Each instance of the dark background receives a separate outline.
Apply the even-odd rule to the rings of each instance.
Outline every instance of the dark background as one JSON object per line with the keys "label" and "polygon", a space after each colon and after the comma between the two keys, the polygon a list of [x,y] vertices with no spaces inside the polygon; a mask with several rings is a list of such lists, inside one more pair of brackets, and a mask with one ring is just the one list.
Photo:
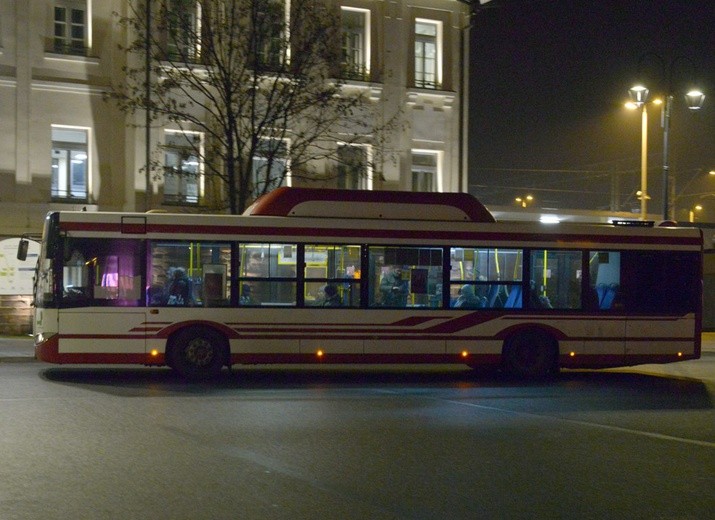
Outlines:
{"label": "dark background", "polygon": [[[630,87],[640,79],[649,86],[652,98],[666,91],[671,77],[674,96],[670,136],[670,167],[675,180],[676,205],[680,212],[697,201],[708,205],[708,193],[715,193],[715,178],[705,175],[715,167],[715,3],[711,0],[634,1],[628,0],[493,0],[475,14],[471,31],[469,191],[488,205],[513,205],[514,197],[528,192],[534,194],[536,207],[631,210],[640,206],[635,194],[640,185],[641,113],[624,109]],[[663,133],[659,106],[649,109],[648,159],[650,212],[661,211]],[[688,111],[683,95],[693,82],[706,94],[705,106],[698,112]],[[709,196],[709,206],[715,206],[715,197]]]}

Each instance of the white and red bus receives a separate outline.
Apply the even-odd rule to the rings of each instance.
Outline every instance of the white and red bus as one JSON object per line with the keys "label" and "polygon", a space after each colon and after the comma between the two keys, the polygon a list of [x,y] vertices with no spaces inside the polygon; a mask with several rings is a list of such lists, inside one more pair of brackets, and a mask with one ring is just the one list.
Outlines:
{"label": "white and red bus", "polygon": [[281,188],[260,199],[241,216],[149,213],[51,212],[46,219],[36,282],[34,333],[37,358],[52,363],[105,363],[169,365],[185,376],[206,377],[234,364],[295,363],[461,363],[473,366],[494,365],[523,376],[548,374],[560,368],[589,368],[678,361],[699,358],[702,314],[702,235],[698,229],[610,224],[498,223],[478,201],[467,194],[356,191]]}

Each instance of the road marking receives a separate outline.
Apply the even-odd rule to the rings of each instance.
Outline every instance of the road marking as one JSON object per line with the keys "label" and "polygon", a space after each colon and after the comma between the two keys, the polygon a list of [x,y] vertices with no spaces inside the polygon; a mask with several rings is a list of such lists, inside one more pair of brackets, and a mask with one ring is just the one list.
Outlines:
{"label": "road marking", "polygon": [[709,448],[715,448],[715,442],[704,441],[679,437],[657,433],[591,422],[548,415],[537,414],[528,412],[517,411],[496,407],[438,398],[433,398],[452,404],[512,414],[566,422],[578,425],[598,428],[606,430],[627,433],[652,438],[689,444]]}

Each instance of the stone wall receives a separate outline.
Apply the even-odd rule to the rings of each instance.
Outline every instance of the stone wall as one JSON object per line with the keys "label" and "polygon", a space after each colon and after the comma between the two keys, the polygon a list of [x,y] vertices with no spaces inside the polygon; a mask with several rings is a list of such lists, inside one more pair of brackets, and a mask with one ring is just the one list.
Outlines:
{"label": "stone wall", "polygon": [[24,335],[31,334],[32,330],[32,309],[31,305],[32,297],[29,295],[0,295],[0,335]]}

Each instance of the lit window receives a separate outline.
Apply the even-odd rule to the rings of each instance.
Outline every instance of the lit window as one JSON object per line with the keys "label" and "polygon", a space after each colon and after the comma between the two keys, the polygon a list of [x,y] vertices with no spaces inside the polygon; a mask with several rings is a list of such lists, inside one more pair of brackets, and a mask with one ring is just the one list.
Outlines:
{"label": "lit window", "polygon": [[54,8],[54,15],[53,48],[54,52],[63,54],[82,55],[86,55],[87,51],[87,15],[86,4],[85,0],[79,1],[66,0],[56,2]]}
{"label": "lit window", "polygon": [[166,7],[165,19],[166,23],[166,50],[168,59],[186,62],[193,62],[198,58],[200,46],[201,18],[201,8],[199,3],[194,0],[168,0]]}
{"label": "lit window", "polygon": [[438,162],[439,154],[436,152],[424,152],[412,151],[412,191],[430,192],[437,191],[438,167]]}
{"label": "lit window", "polygon": [[53,200],[88,201],[88,129],[57,126],[52,126],[51,177],[51,196]]}
{"label": "lit window", "polygon": [[289,163],[288,142],[280,139],[262,139],[253,158],[253,176],[254,196],[259,196],[283,185],[289,185]]}
{"label": "lit window", "polygon": [[416,19],[415,24],[415,49],[414,53],[415,63],[415,86],[425,88],[431,88],[433,89],[441,87],[441,50],[440,46],[441,32],[441,23],[429,20]]}
{"label": "lit window", "polygon": [[347,145],[339,145],[337,152],[337,168],[338,174],[337,181],[339,189],[372,189],[371,183],[369,160],[369,147],[365,146]]}
{"label": "lit window", "polygon": [[202,134],[176,131],[166,131],[164,149],[165,154],[164,177],[164,202],[171,204],[198,204],[200,196],[201,178],[203,169],[200,158],[202,154]]}
{"label": "lit window", "polygon": [[369,31],[370,19],[368,10],[342,7],[341,11],[342,51],[342,60],[341,64],[343,78],[364,80],[368,78],[370,69],[369,54],[370,46]]}

